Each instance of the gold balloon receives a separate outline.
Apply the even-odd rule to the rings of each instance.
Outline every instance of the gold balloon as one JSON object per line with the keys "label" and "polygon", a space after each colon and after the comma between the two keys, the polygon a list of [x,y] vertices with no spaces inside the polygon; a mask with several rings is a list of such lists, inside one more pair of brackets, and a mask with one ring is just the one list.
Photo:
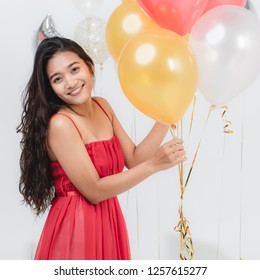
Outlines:
{"label": "gold balloon", "polygon": [[160,28],[156,28],[141,32],[132,39],[125,47],[122,51],[118,63],[118,73],[120,83],[125,95],[134,106],[145,114],[162,123],[172,125],[181,119],[192,100],[197,87],[198,76],[197,65],[193,54],[186,40],[179,35],[169,30]]}
{"label": "gold balloon", "polygon": [[136,1],[132,1],[128,0],[123,2],[114,10],[109,19],[107,24],[106,31],[106,39],[109,51],[116,62],[118,60],[120,53],[126,43],[138,33],[148,28],[155,27],[157,26],[143,11],[137,3]]}
{"label": "gold balloon", "polygon": [[184,39],[189,43],[190,38],[190,34],[187,34],[181,37]]}

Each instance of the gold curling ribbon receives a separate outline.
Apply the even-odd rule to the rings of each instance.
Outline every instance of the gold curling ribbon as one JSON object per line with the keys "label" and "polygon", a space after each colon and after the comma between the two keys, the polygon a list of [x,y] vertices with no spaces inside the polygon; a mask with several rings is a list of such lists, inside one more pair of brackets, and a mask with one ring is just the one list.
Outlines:
{"label": "gold curling ribbon", "polygon": [[222,118],[222,119],[225,123],[224,128],[224,133],[231,134],[233,133],[233,130],[230,130],[229,127],[232,123],[230,122],[232,121],[227,120],[225,117],[225,116],[227,112],[228,108],[229,107],[225,106],[220,107],[223,109]]}
{"label": "gold curling ribbon", "polygon": [[[190,168],[186,180],[184,184],[184,163],[178,164],[179,171],[180,187],[181,193],[180,200],[181,198],[179,209],[179,216],[180,218],[178,224],[174,228],[174,230],[180,233],[180,259],[185,260],[189,260],[193,259],[194,253],[194,248],[191,234],[190,229],[190,223],[186,218],[183,213],[184,194],[189,181],[190,176],[194,166],[197,156],[204,134],[208,121],[210,115],[215,106],[211,106],[205,123],[203,133],[200,140],[198,145]],[[175,126],[171,125],[170,131],[174,138],[174,132]],[[183,134],[182,129],[183,131],[182,124],[182,119],[181,122],[181,139],[183,139],[182,134]],[[194,109],[192,112],[192,120],[193,119]],[[195,99],[194,106],[195,106],[196,101]],[[177,125],[177,132],[179,127]],[[191,121],[190,125],[192,125],[192,121]]]}
{"label": "gold curling ribbon", "polygon": [[223,132],[228,134],[232,134],[233,132],[234,131],[228,128],[230,127],[232,123],[231,121],[226,119],[227,109],[228,111],[228,106],[224,105],[226,106],[221,106],[211,105],[211,110],[213,110],[217,108],[223,109],[222,116],[221,114],[222,119],[225,124],[224,125]]}
{"label": "gold curling ribbon", "polygon": [[179,209],[180,219],[177,225],[178,226],[175,226],[174,230],[180,233],[180,259],[185,260],[192,260],[193,258],[194,253],[194,249],[193,245],[192,238],[190,230],[190,225],[188,221],[184,216],[183,213],[182,207],[181,205]]}
{"label": "gold curling ribbon", "polygon": [[[178,164],[181,194],[180,199],[181,199],[179,209],[179,214],[180,218],[178,224],[174,228],[174,230],[180,233],[180,259],[185,260],[189,260],[193,259],[194,253],[194,248],[191,234],[190,229],[190,223],[183,214],[183,210],[184,194],[189,181],[190,176],[194,166],[198,153],[206,128],[210,115],[213,110],[217,108],[215,105],[211,105],[209,109],[208,115],[206,120],[204,126],[203,132],[195,152],[185,183],[184,183],[184,163]],[[225,123],[224,128],[224,133],[230,134],[234,132],[228,128],[232,123],[225,118],[228,108],[227,106],[218,107],[223,109],[222,119]],[[194,111],[196,103],[196,95],[193,102],[192,114],[190,124],[189,135],[190,137],[194,116]],[[175,125],[170,125],[170,132],[174,138],[174,131],[176,127]],[[181,122],[181,139],[183,139],[183,134],[182,119]],[[179,126],[177,126],[177,133],[179,129]]]}
{"label": "gold curling ribbon", "polygon": [[[189,222],[183,214],[183,206],[184,194],[187,184],[187,179],[185,185],[183,184],[184,178],[184,173],[185,165],[186,164],[182,163],[178,165],[179,172],[180,186],[181,194],[180,198],[181,200],[179,208],[179,213],[180,219],[178,223],[174,228],[174,230],[180,233],[180,259],[185,260],[190,260],[192,259],[194,254],[194,250],[191,233],[190,230],[190,224]],[[195,93],[193,100],[192,111],[190,122],[189,135],[189,141],[193,124],[195,108],[196,104],[197,96]],[[174,135],[173,131],[176,127],[175,125],[172,125],[170,130],[173,137],[174,137]],[[183,139],[183,124],[181,119],[181,139]],[[177,126],[177,134],[179,135],[179,126]]]}
{"label": "gold curling ribbon", "polygon": [[191,135],[192,126],[194,118],[194,115],[196,103],[197,98],[197,94],[196,92],[193,99],[192,112],[190,121],[189,136]]}
{"label": "gold curling ribbon", "polygon": [[[183,184],[184,180],[183,181],[184,175],[184,163],[180,163],[182,164],[178,164],[179,171],[180,187],[181,193],[180,200],[181,198],[179,209],[179,213],[180,219],[178,223],[174,228],[174,230],[180,233],[180,259],[185,260],[190,260],[192,259],[194,254],[194,250],[191,233],[190,230],[190,225],[183,213],[183,206],[184,194],[186,187],[187,186]],[[173,137],[174,137],[173,130],[173,126],[171,126],[171,132]],[[181,135],[182,133],[182,120],[181,122]],[[177,129],[178,131],[178,126]]]}

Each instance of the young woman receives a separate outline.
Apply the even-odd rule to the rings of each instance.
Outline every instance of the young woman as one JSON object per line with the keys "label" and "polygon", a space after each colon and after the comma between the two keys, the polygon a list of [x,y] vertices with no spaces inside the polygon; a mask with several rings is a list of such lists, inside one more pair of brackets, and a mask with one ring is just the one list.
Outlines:
{"label": "young woman", "polygon": [[[103,98],[98,97],[92,98],[91,93],[93,87],[94,65],[91,59],[78,44],[71,40],[64,38],[54,37],[43,40],[36,51],[32,75],[25,90],[22,119],[18,129],[22,134],[21,146],[22,150],[20,161],[21,173],[19,188],[25,202],[30,205],[37,215],[43,212],[51,205],[45,225],[43,229],[34,259],[130,259],[130,253],[126,225],[116,196],[130,189],[154,173],[172,167],[186,160],[185,154],[181,140],[176,138],[160,146],[168,130],[166,125],[156,123],[144,140],[136,147],[123,129],[108,102]],[[123,171],[125,165],[127,170]]]}

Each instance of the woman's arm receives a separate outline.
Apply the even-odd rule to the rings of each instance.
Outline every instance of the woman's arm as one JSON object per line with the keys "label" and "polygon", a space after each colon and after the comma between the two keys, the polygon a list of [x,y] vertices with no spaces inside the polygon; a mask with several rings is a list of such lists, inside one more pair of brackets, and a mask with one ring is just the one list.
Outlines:
{"label": "woman's arm", "polygon": [[156,122],[146,137],[136,146],[135,147],[131,160],[129,160],[129,164],[128,167],[131,168],[139,164],[140,163],[145,161],[149,159],[155,152],[161,144],[167,133],[169,126]]}
{"label": "woman's arm", "polygon": [[51,119],[49,124],[47,141],[49,147],[61,165],[66,174],[74,185],[82,194],[86,198],[91,202],[95,204],[124,192],[128,190],[148,177],[156,172],[169,168],[177,164],[182,162],[186,159],[181,140],[176,138],[166,143],[156,151],[150,159],[124,172],[101,178],[99,176],[87,152],[84,144],[77,131],[71,121],[62,115],[58,115]]}
{"label": "woman's arm", "polygon": [[112,119],[114,132],[118,137],[123,149],[124,153],[125,160],[125,164],[127,168],[131,168],[149,159],[155,152],[161,144],[163,140],[167,133],[169,126],[158,122],[155,123],[151,130],[145,138],[136,146],[124,130],[116,116],[113,110],[107,101],[103,98],[97,98],[97,99],[104,109],[110,114]]}

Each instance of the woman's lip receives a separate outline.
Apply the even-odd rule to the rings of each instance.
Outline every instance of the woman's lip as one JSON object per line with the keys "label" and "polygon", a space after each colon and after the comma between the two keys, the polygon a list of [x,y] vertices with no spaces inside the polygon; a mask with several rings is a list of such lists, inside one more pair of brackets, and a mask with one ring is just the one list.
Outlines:
{"label": "woman's lip", "polygon": [[70,95],[75,96],[80,93],[81,90],[84,85],[82,85],[73,90],[68,93]]}

